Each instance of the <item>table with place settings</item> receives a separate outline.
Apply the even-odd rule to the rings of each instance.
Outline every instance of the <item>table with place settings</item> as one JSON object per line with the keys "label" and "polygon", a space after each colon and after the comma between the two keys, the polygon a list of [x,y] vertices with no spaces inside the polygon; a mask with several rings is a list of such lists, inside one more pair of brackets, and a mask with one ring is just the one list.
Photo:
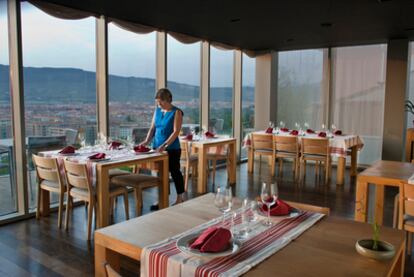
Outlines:
{"label": "table with place settings", "polygon": [[[136,153],[132,150],[125,148],[118,150],[111,150],[95,147],[88,147],[78,150],[73,154],[59,154],[59,151],[50,151],[40,152],[39,155],[50,157],[57,158],[58,164],[63,177],[64,175],[63,159],[68,159],[71,161],[87,164],[88,176],[92,185],[96,187],[97,199],[99,207],[97,226],[99,228],[107,226],[109,223],[109,170],[121,167],[131,166],[140,164],[155,163],[159,171],[159,176],[162,184],[158,191],[159,193],[159,202],[160,208],[165,208],[169,206],[168,198],[169,190],[169,179],[168,156],[167,152],[159,153],[153,151],[146,153]],[[49,207],[49,195],[47,192],[42,195],[42,200],[40,210],[47,215]],[[96,153],[105,153],[105,158],[100,160],[92,160],[87,158]]]}

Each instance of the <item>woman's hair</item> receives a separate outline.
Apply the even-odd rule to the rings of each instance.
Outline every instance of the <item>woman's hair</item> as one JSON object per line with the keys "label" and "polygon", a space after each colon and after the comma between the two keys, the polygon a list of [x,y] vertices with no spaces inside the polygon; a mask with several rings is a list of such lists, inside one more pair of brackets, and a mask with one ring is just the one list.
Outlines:
{"label": "woman's hair", "polygon": [[168,88],[162,88],[158,90],[155,96],[155,99],[159,99],[166,102],[171,103],[172,101],[172,95]]}

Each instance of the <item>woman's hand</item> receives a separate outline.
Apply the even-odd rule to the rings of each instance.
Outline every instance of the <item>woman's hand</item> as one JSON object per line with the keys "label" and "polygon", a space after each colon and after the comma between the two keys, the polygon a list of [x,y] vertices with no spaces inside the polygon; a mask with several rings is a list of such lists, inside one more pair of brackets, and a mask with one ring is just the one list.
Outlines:
{"label": "woman's hand", "polygon": [[147,146],[148,142],[149,141],[145,140],[137,145],[141,146]]}
{"label": "woman's hand", "polygon": [[166,149],[166,145],[164,144],[160,146],[156,149],[156,152],[160,153],[165,151]]}

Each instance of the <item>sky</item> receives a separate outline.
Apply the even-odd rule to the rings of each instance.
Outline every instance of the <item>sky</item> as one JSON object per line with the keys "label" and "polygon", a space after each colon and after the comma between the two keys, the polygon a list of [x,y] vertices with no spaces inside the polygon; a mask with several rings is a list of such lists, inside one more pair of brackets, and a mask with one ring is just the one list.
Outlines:
{"label": "sky", "polygon": [[[27,67],[65,67],[78,68],[89,71],[95,71],[96,66],[95,53],[95,19],[91,17],[80,20],[63,20],[48,15],[27,2],[21,3],[22,19],[23,65]],[[126,31],[111,23],[108,27],[108,45],[109,73],[116,75],[155,78],[155,32],[143,35]],[[183,44],[168,35],[167,44],[167,80],[194,85],[200,85],[200,43],[188,44]],[[232,86],[233,80],[232,72],[233,64],[233,51],[218,50],[212,47],[211,54],[211,86]],[[7,32],[6,1],[0,0],[0,64],[8,64],[7,43]],[[244,74],[243,85],[254,85],[254,59],[244,58],[244,68],[248,74]]]}

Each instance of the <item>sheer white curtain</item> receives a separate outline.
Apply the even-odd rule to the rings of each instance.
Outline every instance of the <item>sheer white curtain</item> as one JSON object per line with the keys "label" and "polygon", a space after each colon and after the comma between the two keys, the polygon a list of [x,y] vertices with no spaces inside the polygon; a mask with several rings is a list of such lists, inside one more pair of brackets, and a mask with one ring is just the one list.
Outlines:
{"label": "sheer white curtain", "polygon": [[331,119],[331,123],[333,123],[345,133],[352,134],[357,134],[363,137],[365,144],[364,148],[360,153],[358,162],[361,164],[371,164],[377,160],[381,159],[383,127],[386,60],[387,48],[386,44],[374,45],[332,48],[332,72]]}

